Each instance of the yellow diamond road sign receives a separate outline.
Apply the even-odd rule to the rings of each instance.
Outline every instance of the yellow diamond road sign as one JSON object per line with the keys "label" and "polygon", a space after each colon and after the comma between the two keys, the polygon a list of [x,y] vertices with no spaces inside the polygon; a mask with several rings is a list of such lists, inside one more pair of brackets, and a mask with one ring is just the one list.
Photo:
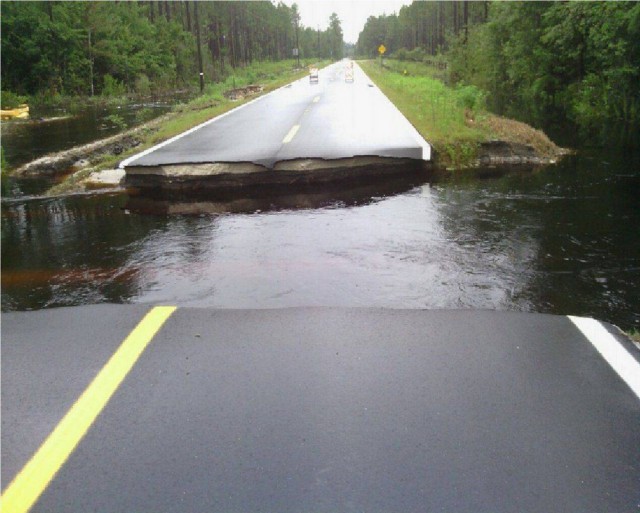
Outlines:
{"label": "yellow diamond road sign", "polygon": [[385,53],[386,49],[386,47],[385,46],[381,44],[378,49],[378,50],[381,55]]}

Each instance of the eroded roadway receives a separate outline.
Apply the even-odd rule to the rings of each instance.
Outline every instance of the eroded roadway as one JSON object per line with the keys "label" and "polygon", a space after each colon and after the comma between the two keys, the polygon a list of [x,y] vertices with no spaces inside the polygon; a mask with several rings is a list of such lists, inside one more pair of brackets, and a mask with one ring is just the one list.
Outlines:
{"label": "eroded roadway", "polygon": [[249,162],[271,168],[278,162],[307,158],[329,160],[362,156],[401,157],[422,160],[430,160],[430,147],[398,110],[354,63],[354,82],[345,82],[345,70],[349,63],[343,60],[319,71],[319,83],[312,83],[305,77],[216,118],[187,133],[124,161],[120,166],[126,169],[174,164],[219,163]]}
{"label": "eroded roadway", "polygon": [[637,349],[626,339],[610,334],[614,328],[590,320],[512,312],[343,309],[225,310],[155,308],[145,305],[101,305],[6,314],[2,315],[2,462],[3,512],[33,511],[42,512],[344,512],[437,511],[464,512],[637,511],[640,500],[640,368]]}

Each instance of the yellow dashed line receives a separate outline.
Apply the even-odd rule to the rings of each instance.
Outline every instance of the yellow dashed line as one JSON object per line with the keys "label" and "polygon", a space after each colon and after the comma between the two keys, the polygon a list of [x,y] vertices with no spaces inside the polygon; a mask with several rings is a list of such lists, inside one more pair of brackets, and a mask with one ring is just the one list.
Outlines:
{"label": "yellow dashed line", "polygon": [[149,343],[174,311],[176,307],[155,307],[146,315],[124,341],[29,461],[11,483],[1,497],[3,513],[25,513],[32,507],[76,447],[127,375]]}
{"label": "yellow dashed line", "polygon": [[316,96],[315,98],[314,96],[313,103],[315,103],[319,102],[320,98],[320,96]]}

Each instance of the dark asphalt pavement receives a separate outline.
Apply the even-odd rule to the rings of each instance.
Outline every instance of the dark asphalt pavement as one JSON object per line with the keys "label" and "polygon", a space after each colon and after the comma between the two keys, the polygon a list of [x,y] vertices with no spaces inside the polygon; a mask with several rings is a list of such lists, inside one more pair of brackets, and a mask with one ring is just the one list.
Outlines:
{"label": "dark asphalt pavement", "polygon": [[124,168],[173,164],[221,162],[250,162],[272,168],[276,162],[300,158],[332,159],[367,156],[397,157],[430,160],[430,148],[413,127],[356,65],[353,83],[344,81],[346,61],[342,61],[319,71],[319,83],[311,83],[306,77],[226,114],[175,141],[126,160],[120,165]]}
{"label": "dark asphalt pavement", "polygon": [[[431,511],[464,512],[637,511],[640,500],[640,399],[567,317],[507,312],[346,309],[215,310],[179,308],[166,322],[35,506],[32,511],[185,512],[348,512]],[[150,306],[101,305],[86,307],[2,314],[2,491]],[[626,339],[613,338],[605,343],[626,354],[633,373],[638,365],[638,350]]]}

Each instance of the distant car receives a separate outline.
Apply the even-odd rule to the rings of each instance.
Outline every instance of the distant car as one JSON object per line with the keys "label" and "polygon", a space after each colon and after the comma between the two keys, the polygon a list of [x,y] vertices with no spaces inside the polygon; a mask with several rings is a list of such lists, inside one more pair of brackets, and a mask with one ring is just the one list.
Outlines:
{"label": "distant car", "polygon": [[354,80],[354,68],[353,61],[348,61],[345,66],[345,82],[353,82]]}
{"label": "distant car", "polygon": [[319,79],[318,74],[318,69],[316,68],[310,68],[309,78],[310,82],[311,83],[316,82],[314,83],[318,83]]}

